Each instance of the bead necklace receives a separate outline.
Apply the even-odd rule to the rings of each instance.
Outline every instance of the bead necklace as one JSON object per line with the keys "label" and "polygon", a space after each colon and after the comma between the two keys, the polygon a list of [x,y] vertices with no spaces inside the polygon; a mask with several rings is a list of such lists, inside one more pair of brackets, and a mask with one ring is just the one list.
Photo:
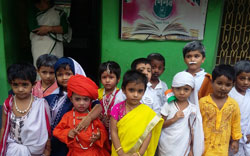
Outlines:
{"label": "bead necklace", "polygon": [[25,114],[29,109],[33,100],[33,97],[31,93],[31,95],[30,102],[27,108],[24,110],[23,111],[18,108],[16,101],[16,95],[14,95],[14,104],[17,111],[18,112],[21,114]]}
{"label": "bead necklace", "polygon": [[105,96],[105,90],[104,88],[103,97],[103,103],[104,111],[104,115],[108,115],[108,110],[113,99],[116,92],[116,88],[115,88],[112,93],[108,98],[106,94]]}
{"label": "bead necklace", "polygon": [[[83,147],[79,140],[77,134],[76,136],[76,140],[79,144],[81,148],[81,149],[86,150],[93,145],[93,142],[90,143],[89,147]],[[75,128],[75,110],[73,110],[73,125]],[[94,129],[93,123],[91,123],[92,133]]]}

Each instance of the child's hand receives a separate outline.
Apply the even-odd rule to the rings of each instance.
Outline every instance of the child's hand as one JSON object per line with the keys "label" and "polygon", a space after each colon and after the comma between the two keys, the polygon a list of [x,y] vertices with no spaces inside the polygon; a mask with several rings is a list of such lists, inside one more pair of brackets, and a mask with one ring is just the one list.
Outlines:
{"label": "child's hand", "polygon": [[247,136],[246,134],[247,140],[246,144],[247,142],[247,144],[250,143],[250,134],[248,134]]}
{"label": "child's hand", "polygon": [[90,137],[90,142],[93,143],[98,140],[100,139],[100,134],[101,136],[99,128],[97,128],[97,133],[94,133],[93,131],[91,138]]}
{"label": "child's hand", "polygon": [[68,134],[68,137],[72,139],[76,136],[75,135],[79,134],[79,132],[75,129],[71,129]]}
{"label": "child's hand", "polygon": [[239,147],[239,141],[237,140],[232,140],[231,145],[231,149],[235,155],[238,151]]}
{"label": "child's hand", "polygon": [[53,27],[49,26],[43,25],[45,26],[41,26],[38,28],[33,30],[33,32],[37,34],[38,35],[42,35],[40,36],[46,35],[53,29],[51,28]]}
{"label": "child's hand", "polygon": [[181,119],[179,118],[184,118],[184,113],[183,112],[179,110],[180,111],[177,111],[174,117],[176,120]]}
{"label": "child's hand", "polygon": [[86,116],[82,118],[82,122],[81,120],[80,123],[77,125],[76,130],[76,131],[80,132],[83,128],[84,129],[86,130],[91,122],[91,118],[88,116]]}

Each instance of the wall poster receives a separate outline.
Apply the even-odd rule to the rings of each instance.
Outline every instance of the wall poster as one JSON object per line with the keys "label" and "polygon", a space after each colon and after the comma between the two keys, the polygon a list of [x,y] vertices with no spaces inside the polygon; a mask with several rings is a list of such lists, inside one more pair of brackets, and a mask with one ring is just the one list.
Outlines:
{"label": "wall poster", "polygon": [[120,36],[122,40],[203,40],[207,7],[208,0],[121,0],[121,36]]}

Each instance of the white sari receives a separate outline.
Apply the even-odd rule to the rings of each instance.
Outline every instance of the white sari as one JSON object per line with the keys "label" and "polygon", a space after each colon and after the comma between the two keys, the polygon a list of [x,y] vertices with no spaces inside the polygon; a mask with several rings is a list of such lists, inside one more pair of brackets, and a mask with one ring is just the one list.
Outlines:
{"label": "white sari", "polygon": [[30,110],[27,115],[27,117],[24,121],[24,125],[21,129],[20,137],[21,137],[22,144],[17,143],[17,142],[8,135],[7,144],[7,148],[6,155],[9,156],[25,156],[42,155],[44,151],[46,143],[48,139],[48,129],[47,127],[49,123],[46,120],[46,118],[50,119],[50,114],[49,107],[45,99],[41,98],[35,98],[32,104],[32,106]]}

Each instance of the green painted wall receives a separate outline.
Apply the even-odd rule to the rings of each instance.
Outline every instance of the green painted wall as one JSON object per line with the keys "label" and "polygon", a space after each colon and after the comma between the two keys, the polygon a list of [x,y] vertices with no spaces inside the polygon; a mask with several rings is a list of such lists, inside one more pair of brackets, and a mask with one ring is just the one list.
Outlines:
{"label": "green painted wall", "polygon": [[27,21],[26,21],[28,1],[20,1],[0,0],[0,17],[2,22],[0,24],[0,73],[1,71],[0,78],[1,85],[0,90],[0,104],[2,104],[4,100],[7,96],[8,91],[10,88],[7,82],[6,73],[6,68],[10,65],[17,62],[28,62],[32,63],[32,57],[31,55],[28,34]]}
{"label": "green painted wall", "polygon": [[0,0],[0,74],[1,72],[0,77],[1,86],[0,89],[0,104],[2,104],[4,100],[7,96],[7,83],[6,70],[5,53],[4,37],[3,30],[3,25],[4,23],[2,13],[2,1]]}
{"label": "green painted wall", "polygon": [[[119,0],[103,0],[102,13],[102,24],[101,51],[101,60],[102,62],[106,61],[111,60],[115,61],[119,63],[122,69],[122,74],[131,67],[129,66],[133,60],[140,57],[145,57],[149,54],[153,52],[159,52],[165,57],[166,61],[166,69],[161,78],[162,80],[167,82],[168,86],[171,86],[172,77],[178,72],[187,68],[183,60],[182,49],[187,42],[179,41],[123,41],[119,39],[120,9]],[[207,72],[211,72],[214,66],[215,62],[215,58],[217,51],[217,46],[219,35],[220,19],[222,15],[223,1],[213,0],[209,0],[207,14],[205,30],[205,37],[203,41],[202,41],[205,46],[206,50],[206,58],[205,62],[203,66]],[[120,86],[121,82],[117,85]]]}

